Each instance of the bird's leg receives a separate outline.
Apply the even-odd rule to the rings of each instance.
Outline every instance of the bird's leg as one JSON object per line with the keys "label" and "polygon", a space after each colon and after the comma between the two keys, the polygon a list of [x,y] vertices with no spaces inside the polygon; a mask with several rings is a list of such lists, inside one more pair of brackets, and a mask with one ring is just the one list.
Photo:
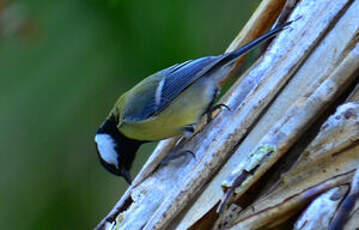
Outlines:
{"label": "bird's leg", "polygon": [[218,109],[223,108],[221,107],[228,109],[226,110],[231,111],[230,107],[225,104],[221,103],[210,107],[209,108],[205,113],[205,114],[207,117],[207,122],[208,124],[211,120],[212,121],[213,118],[212,113]]}
{"label": "bird's leg", "polygon": [[185,150],[181,149],[183,146],[186,140],[188,140],[193,134],[195,130],[195,124],[190,124],[192,125],[188,125],[182,128],[183,136],[176,145],[176,146],[172,152],[161,162],[161,164],[165,164],[172,160],[176,159],[184,155],[191,154],[194,159],[195,157],[195,155],[193,151],[189,150]]}
{"label": "bird's leg", "polygon": [[193,134],[195,130],[195,124],[190,124],[192,125],[188,125],[182,128],[183,135],[185,138],[186,139],[190,138]]}
{"label": "bird's leg", "polygon": [[213,111],[214,111],[222,107],[223,107],[231,111],[231,109],[226,105],[222,103],[215,105],[214,106],[215,100],[218,96],[220,92],[219,87],[219,85],[216,90],[214,92],[212,99],[207,108],[203,114],[204,115],[206,115],[207,121],[208,124],[213,118],[212,115]]}

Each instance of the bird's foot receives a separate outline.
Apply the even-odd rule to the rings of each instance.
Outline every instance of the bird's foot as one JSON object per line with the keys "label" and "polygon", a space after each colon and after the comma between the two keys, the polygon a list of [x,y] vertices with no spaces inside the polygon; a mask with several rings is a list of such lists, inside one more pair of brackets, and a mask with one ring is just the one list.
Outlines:
{"label": "bird's foot", "polygon": [[216,110],[221,108],[225,108],[229,111],[231,111],[230,107],[225,104],[221,103],[222,104],[218,104],[213,106],[205,113],[207,117],[207,122],[208,124],[211,120],[212,121],[213,118],[212,113]]}
{"label": "bird's foot", "polygon": [[166,164],[170,161],[176,159],[180,157],[185,156],[189,154],[194,158],[196,158],[195,153],[189,150],[178,150],[180,151],[173,152],[173,153],[168,155],[161,163],[161,165],[165,165]]}
{"label": "bird's foot", "polygon": [[192,125],[188,125],[182,128],[182,132],[184,137],[187,139],[191,137],[195,131],[195,124],[190,124]]}

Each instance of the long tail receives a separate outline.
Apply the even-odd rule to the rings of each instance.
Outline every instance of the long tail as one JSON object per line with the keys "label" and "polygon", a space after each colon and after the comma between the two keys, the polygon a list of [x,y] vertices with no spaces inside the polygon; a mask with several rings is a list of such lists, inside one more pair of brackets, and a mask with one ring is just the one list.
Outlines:
{"label": "long tail", "polygon": [[226,61],[230,61],[230,59],[233,59],[237,58],[242,55],[247,53],[259,45],[270,39],[275,36],[280,32],[288,27],[293,21],[291,21],[276,27],[260,37],[250,42],[238,49],[228,54],[228,56],[229,60]]}
{"label": "long tail", "polygon": [[260,37],[250,42],[238,49],[234,51],[227,54],[224,54],[222,59],[219,61],[206,72],[211,72],[216,71],[218,67],[222,67],[223,65],[227,65],[233,62],[238,58],[243,55],[247,53],[259,45],[263,43],[271,38],[275,36],[280,32],[285,29],[293,22],[297,20],[298,19],[296,19],[276,27]]}

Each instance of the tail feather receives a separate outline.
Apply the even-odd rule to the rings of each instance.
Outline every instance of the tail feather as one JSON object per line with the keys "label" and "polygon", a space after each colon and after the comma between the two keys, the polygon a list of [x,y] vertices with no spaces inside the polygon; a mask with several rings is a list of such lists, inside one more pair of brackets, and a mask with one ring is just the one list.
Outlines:
{"label": "tail feather", "polygon": [[288,27],[293,21],[291,21],[284,24],[277,27],[276,27],[260,37],[248,43],[237,50],[234,51],[228,54],[228,58],[230,59],[234,59],[247,53],[259,45],[270,39],[275,36],[280,32]]}
{"label": "tail feather", "polygon": [[223,58],[210,68],[207,72],[208,73],[216,71],[216,70],[224,65],[227,65],[233,62],[238,58],[243,55],[247,53],[261,44],[275,36],[280,32],[288,27],[294,20],[281,25],[276,27],[260,37],[250,42],[238,49],[234,51],[227,54],[223,55]]}

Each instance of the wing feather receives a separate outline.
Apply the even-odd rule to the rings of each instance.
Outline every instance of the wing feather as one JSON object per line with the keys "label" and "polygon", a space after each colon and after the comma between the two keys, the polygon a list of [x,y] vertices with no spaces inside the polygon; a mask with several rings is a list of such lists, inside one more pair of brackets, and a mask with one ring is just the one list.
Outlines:
{"label": "wing feather", "polygon": [[185,62],[185,64],[167,74],[168,77],[165,78],[163,84],[160,103],[156,105],[156,109],[158,112],[162,110],[167,107],[169,103],[173,101],[179,94],[194,82],[201,77],[203,73],[207,71],[213,64],[217,62],[219,58],[216,56],[208,56],[210,57],[205,57]]}
{"label": "wing feather", "polygon": [[123,116],[124,120],[140,121],[145,120],[157,114],[164,109],[184,90],[203,75],[207,70],[219,60],[221,56],[209,56],[174,65],[158,72],[150,76],[142,81],[127,93],[127,97],[126,104]]}
{"label": "wing feather", "polygon": [[157,114],[167,107],[170,103],[188,87],[201,77],[214,74],[224,66],[233,64],[236,59],[242,55],[248,52],[258,45],[271,38],[284,29],[292,22],[292,21],[273,29],[264,35],[245,45],[239,49],[229,53],[217,56],[210,56],[188,61],[178,64],[172,66],[156,73],[145,79],[128,92],[126,94],[126,104],[123,118],[126,120],[145,120]]}

